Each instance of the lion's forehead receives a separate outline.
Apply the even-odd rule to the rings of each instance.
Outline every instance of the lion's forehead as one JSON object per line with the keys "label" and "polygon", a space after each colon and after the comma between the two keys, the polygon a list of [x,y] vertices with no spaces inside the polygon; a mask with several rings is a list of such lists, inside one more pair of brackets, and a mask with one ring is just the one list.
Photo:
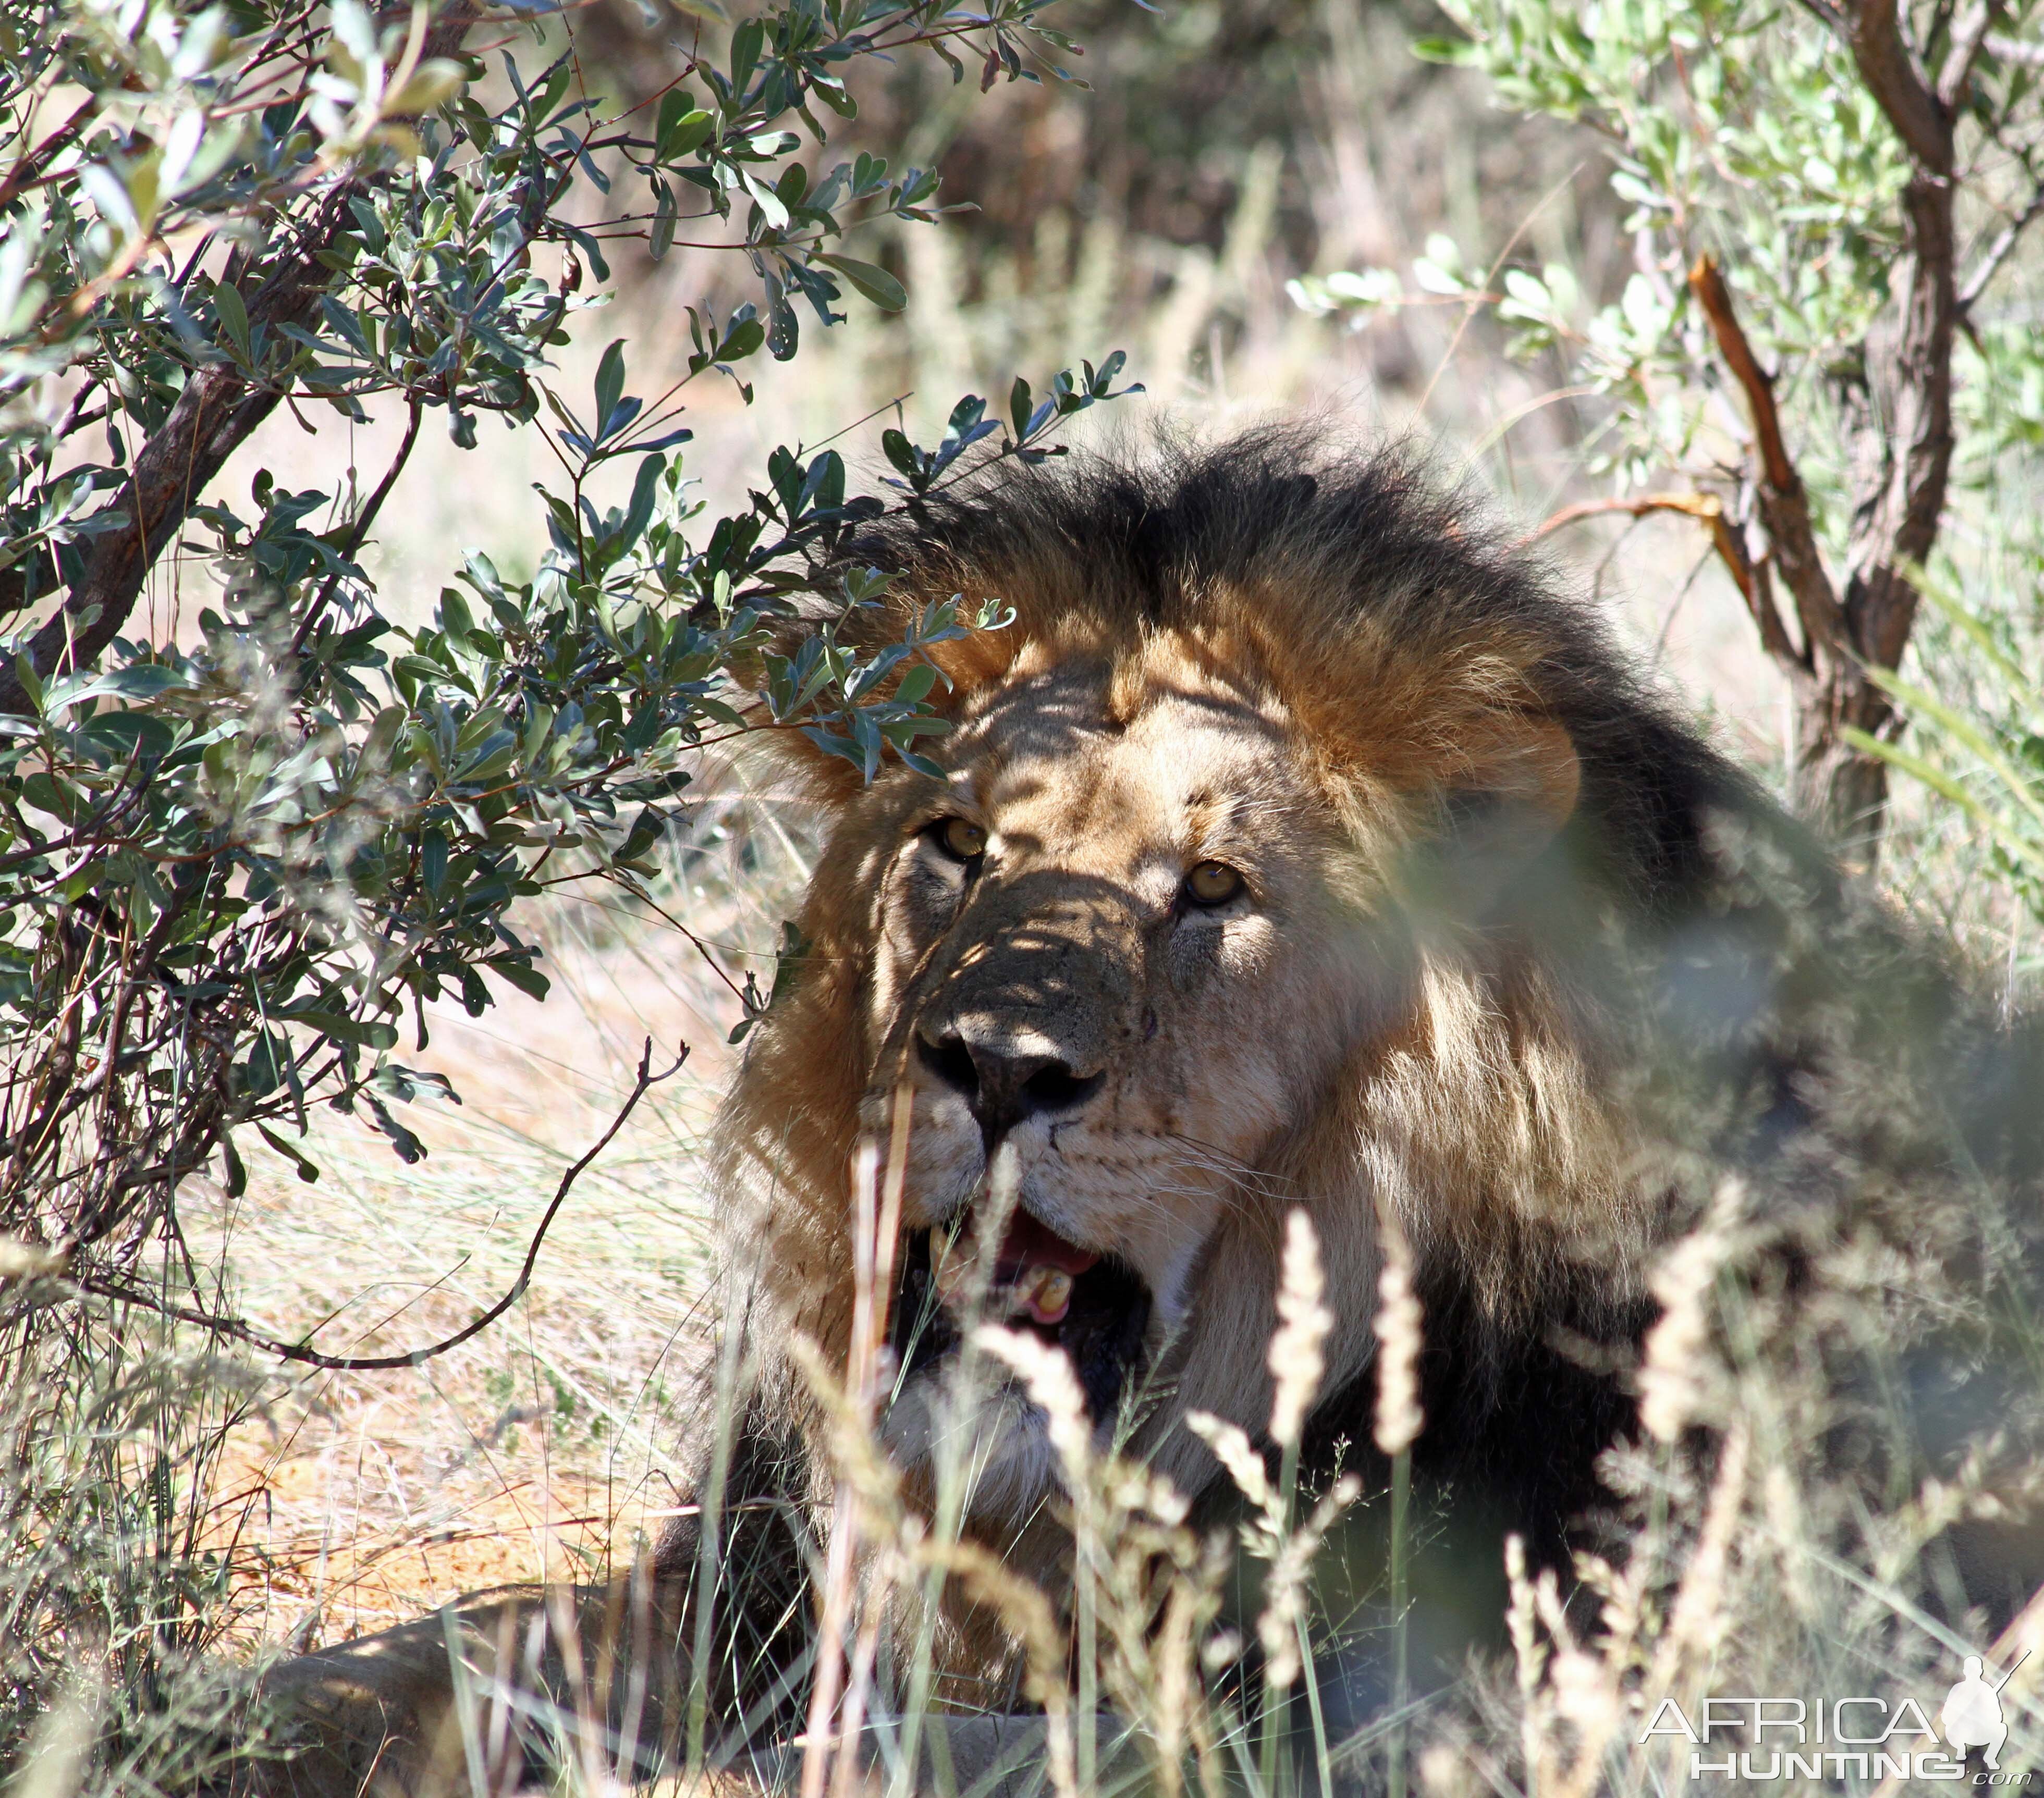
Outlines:
{"label": "lion's forehead", "polygon": [[1090,841],[1120,845],[1126,863],[1216,853],[1285,834],[1313,796],[1301,745],[1283,704],[1253,683],[1224,680],[1166,657],[1142,670],[1143,678],[1096,659],[1024,673],[989,700],[958,739],[952,755],[959,785],[995,829],[1018,845],[1049,849]]}

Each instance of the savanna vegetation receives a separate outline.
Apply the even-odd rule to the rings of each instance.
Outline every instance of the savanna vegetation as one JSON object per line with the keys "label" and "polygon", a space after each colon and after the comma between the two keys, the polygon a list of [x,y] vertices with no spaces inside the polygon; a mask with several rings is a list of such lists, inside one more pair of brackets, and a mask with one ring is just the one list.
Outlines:
{"label": "savanna vegetation", "polygon": [[[747,759],[754,733],[797,730],[869,773],[915,757],[936,676],[924,646],[986,628],[997,613],[938,606],[878,654],[775,632],[857,524],[999,458],[1035,458],[1165,418],[1213,432],[1278,408],[1316,408],[1345,433],[1416,434],[1620,616],[1642,658],[2011,1018],[2034,999],[2044,924],[2044,37],[2037,8],[1822,0],[798,0],[776,11],[595,0],[571,7],[49,0],[0,13],[0,1750],[24,1792],[224,1790],[271,1727],[255,1682],[279,1655],[395,1620],[479,1584],[625,1565],[686,1495],[670,1484],[678,1435],[731,1376],[705,1310],[700,1146],[720,1076],[798,952],[782,922],[809,869],[813,835],[797,795]],[[1402,1683],[1377,1715],[1331,1727],[1309,1675],[1344,1627],[1383,1630],[1402,1666],[1409,1494],[1294,1490],[1290,1461],[1216,1432],[1245,1521],[1205,1540],[1140,1470],[1102,1463],[1068,1432],[1066,1474],[1084,1547],[1087,1628],[1062,1639],[1035,1593],[1007,1592],[1034,1697],[1078,1722],[1042,1776],[1061,1789],[1664,1790],[1688,1744],[1641,1740],[1648,1693],[1936,1694],[1956,1654],[2044,1650],[2044,1602],[1981,1642],[1937,1547],[1947,1524],[2022,1509],[1996,1421],[1874,1513],[1827,1483],[1824,1331],[1874,1334],[1911,1273],[1842,1241],[1808,1305],[1769,1283],[1771,1244],[1742,1194],[1708,1196],[1656,1276],[1639,1432],[1610,1467],[1616,1536],[1563,1584],[1498,1569],[1497,1646],[1445,1691]],[[924,1525],[858,1454],[864,1420],[847,1401],[847,1484],[894,1579],[925,1581]],[[1308,1241],[1274,1351],[1309,1386],[1323,1304]],[[1313,1572],[1335,1514],[1357,1503],[1387,1520],[1384,1563]],[[2014,1767],[2044,1753],[2043,1651],[2004,1693]],[[1400,1278],[1387,1275],[1381,1325],[1395,1370],[1424,1335]],[[2031,1382],[2044,1361],[2034,1307],[1994,1340]],[[565,1731],[559,1777],[604,1783],[595,1738]],[[1424,1420],[1393,1384],[1379,1444],[1396,1456]],[[713,1773],[717,1731],[681,1742],[673,1777]],[[1097,1708],[1137,1728],[1132,1762],[1093,1739]],[[877,567],[836,588],[848,617],[885,589]],[[912,1741],[927,1692],[891,1670]],[[1054,1418],[1070,1376],[1031,1365]]]}

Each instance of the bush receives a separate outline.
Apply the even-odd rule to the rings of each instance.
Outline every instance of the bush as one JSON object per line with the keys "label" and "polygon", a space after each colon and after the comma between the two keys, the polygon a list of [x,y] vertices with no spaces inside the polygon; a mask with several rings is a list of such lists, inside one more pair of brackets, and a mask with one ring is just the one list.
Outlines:
{"label": "bush", "polygon": [[[1005,0],[968,20],[927,0],[803,0],[743,21],[641,109],[605,113],[521,7],[482,51],[471,0],[379,17],[357,2],[55,0],[0,27],[0,111],[14,156],[0,188],[1,608],[12,623],[0,669],[0,1347],[17,1395],[51,1382],[10,1422],[6,1531],[30,1551],[8,1575],[10,1738],[42,1708],[86,1604],[132,1716],[146,1713],[163,1658],[203,1641],[218,1593],[159,1590],[193,1547],[169,1528],[225,1425],[122,1383],[139,1308],[302,1362],[346,1363],[242,1325],[182,1242],[179,1183],[208,1171],[236,1194],[252,1133],[317,1180],[301,1141],[315,1103],[364,1113],[406,1161],[426,1151],[391,1106],[444,1080],[404,1065],[400,1037],[426,1045],[426,1003],[450,995],[479,1014],[505,987],[543,996],[548,982],[516,909],[563,883],[599,881],[642,893],[652,849],[686,812],[697,753],[747,732],[799,730],[869,772],[932,729],[928,646],[999,622],[995,609],[937,605],[877,656],[841,648],[833,621],[886,587],[878,567],[811,592],[859,524],[993,458],[1050,455],[1060,422],[1113,393],[1121,358],[1013,391],[1004,423],[967,396],[933,448],[887,431],[888,486],[857,493],[837,450],[776,449],[743,511],[709,519],[684,475],[687,383],[728,378],[762,350],[785,362],[846,305],[902,305],[897,279],[845,249],[848,233],[883,218],[935,223],[936,175],[866,153],[827,167],[816,158],[866,64],[917,51],[1013,81],[1070,48],[1033,0]],[[529,581],[470,554],[424,629],[395,627],[361,559],[378,516],[404,500],[409,459],[429,412],[470,449],[485,418],[550,435],[563,479],[542,495],[552,546]],[[605,297],[620,240],[658,260],[683,229],[705,232],[751,270],[756,297],[722,314],[691,306],[687,377],[653,401],[633,394],[622,343],[609,347],[587,396],[560,392],[548,361]],[[403,439],[373,489],[334,496],[255,473],[245,517],[213,485],[259,424],[280,405],[361,422],[373,405],[402,407]],[[186,632],[165,628],[142,602],[169,559],[218,589]],[[52,1394],[93,1417],[86,1461],[48,1473]],[[624,183],[640,207],[594,228],[590,201]],[[598,506],[592,477],[628,470],[624,503]]]}

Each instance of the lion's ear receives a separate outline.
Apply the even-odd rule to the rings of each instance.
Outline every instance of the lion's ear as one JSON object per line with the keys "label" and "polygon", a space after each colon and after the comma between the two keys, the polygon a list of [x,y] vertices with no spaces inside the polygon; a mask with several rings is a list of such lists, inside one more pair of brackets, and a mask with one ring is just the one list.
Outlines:
{"label": "lion's ear", "polygon": [[1546,838],[1561,830],[1574,815],[1581,784],[1581,761],[1571,737],[1562,725],[1545,715],[1514,712],[1498,719],[1493,738],[1484,746],[1470,773],[1456,784],[1461,792],[1486,795],[1491,804],[1517,810],[1526,823]]}
{"label": "lion's ear", "polygon": [[1543,715],[1513,711],[1489,719],[1443,795],[1443,831],[1435,870],[1458,894],[1454,909],[1486,911],[1504,895],[1510,881],[1554,841],[1574,815],[1582,783],[1581,759],[1566,728]]}

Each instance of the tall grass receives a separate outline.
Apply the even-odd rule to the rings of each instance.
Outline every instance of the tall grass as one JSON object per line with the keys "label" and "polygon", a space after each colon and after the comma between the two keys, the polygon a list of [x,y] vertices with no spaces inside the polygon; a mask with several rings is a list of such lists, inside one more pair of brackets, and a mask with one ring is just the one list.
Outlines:
{"label": "tall grass", "polygon": [[[1425,1437],[1413,1378],[1425,1328],[1395,1231],[1376,1305],[1380,1354],[1375,1435],[1389,1488],[1367,1491],[1354,1475],[1303,1490],[1297,1450],[1331,1306],[1304,1214],[1291,1220],[1272,1332],[1274,1465],[1231,1425],[1198,1420],[1237,1499],[1232,1528],[1201,1524],[1184,1493],[1093,1440],[1062,1359],[987,1315],[985,1256],[962,1302],[977,1318],[938,1409],[928,1489],[906,1486],[878,1445],[902,1142],[869,1143],[855,1172],[858,1326],[847,1368],[806,1358],[813,1395],[833,1419],[837,1500],[805,1739],[751,1771],[790,1792],[943,1789],[1000,1734],[1017,1777],[1058,1790],[1658,1792],[1686,1782],[1688,1742],[1645,1733],[1662,1696],[1696,1708],[1713,1692],[1934,1699],[1970,1651],[2004,1669],[2044,1640],[2044,1603],[2031,1602],[1992,1643],[1954,1596],[1946,1537],[1954,1522],[2005,1519],[2031,1500],[2039,1470],[1996,1446],[1994,1418],[1934,1476],[1842,1481],[1826,1446],[1842,1431],[1903,1428],[1882,1382],[1908,1383],[1892,1352],[1931,1311],[1979,1303],[1937,1260],[1963,1236],[2000,1243],[2011,1227],[1990,1194],[1885,1194],[1925,1240],[1854,1226],[1804,1240],[1804,1284],[1781,1284],[1782,1195],[1721,1182],[1652,1274],[1662,1310],[1637,1374],[1638,1424],[1605,1459],[1610,1512],[1569,1581],[1510,1552],[1500,1655],[1476,1643],[1447,1683],[1408,1684],[1404,1649],[1430,1498],[1412,1490],[1410,1455]],[[743,1339],[713,1332],[689,1156],[715,1075],[656,1107],[574,1198],[576,1221],[510,1332],[399,1381],[290,1382],[140,1318],[102,1311],[52,1332],[54,1276],[21,1266],[6,1290],[19,1382],[10,1395],[4,1631],[21,1759],[60,1792],[200,1789],[267,1726],[248,1687],[262,1655],[355,1633],[496,1578],[601,1581],[625,1570],[676,1504],[720,1501],[665,1485],[682,1428],[728,1441]],[[601,1110],[602,1056],[641,1029],[659,980],[709,1018],[720,1012],[690,952],[651,914],[590,919],[550,945],[582,1003],[578,1041],[527,1041],[524,1071],[467,1045],[467,1141],[440,1120],[436,1157],[400,1178],[332,1127],[314,1144],[317,1187],[264,1171],[240,1208],[217,1196],[213,1256],[244,1308],[313,1322],[355,1291],[371,1296],[321,1339],[378,1345],[423,1340],[499,1288],[524,1241],[524,1214]],[[467,1664],[450,1792],[498,1790],[512,1745],[528,1740],[573,1790],[602,1789],[629,1741],[603,1706],[551,1710],[509,1676],[503,1645],[456,1642]],[[1045,1416],[1074,1555],[1070,1593],[1043,1593],[1001,1566],[965,1528],[993,1420],[1026,1401]],[[678,845],[674,875],[728,903],[731,941],[760,946],[807,857],[754,807],[726,813],[724,842]],[[946,1682],[946,1584],[991,1615],[1016,1647],[1011,1686],[976,1693]],[[686,1785],[747,1759],[699,1685],[668,1731],[670,1763]],[[2044,1329],[2005,1286],[1994,1351],[2037,1387]],[[2026,1662],[2004,1694],[2016,1770],[2044,1738],[2036,1666]],[[1359,1722],[1326,1701],[1361,1657],[1393,1665],[1386,1704]],[[981,1240],[998,1242],[1012,1177],[1000,1163]],[[628,1017],[607,977],[623,961],[638,970]],[[1359,1606],[1345,1570],[1382,1548]],[[1846,1105],[1893,1109],[1885,1073]],[[1871,1390],[1840,1395],[1838,1368],[1871,1370]],[[598,1634],[579,1650],[593,1667],[617,1647]],[[1243,1562],[1255,1570],[1246,1605],[1230,1601]]]}

